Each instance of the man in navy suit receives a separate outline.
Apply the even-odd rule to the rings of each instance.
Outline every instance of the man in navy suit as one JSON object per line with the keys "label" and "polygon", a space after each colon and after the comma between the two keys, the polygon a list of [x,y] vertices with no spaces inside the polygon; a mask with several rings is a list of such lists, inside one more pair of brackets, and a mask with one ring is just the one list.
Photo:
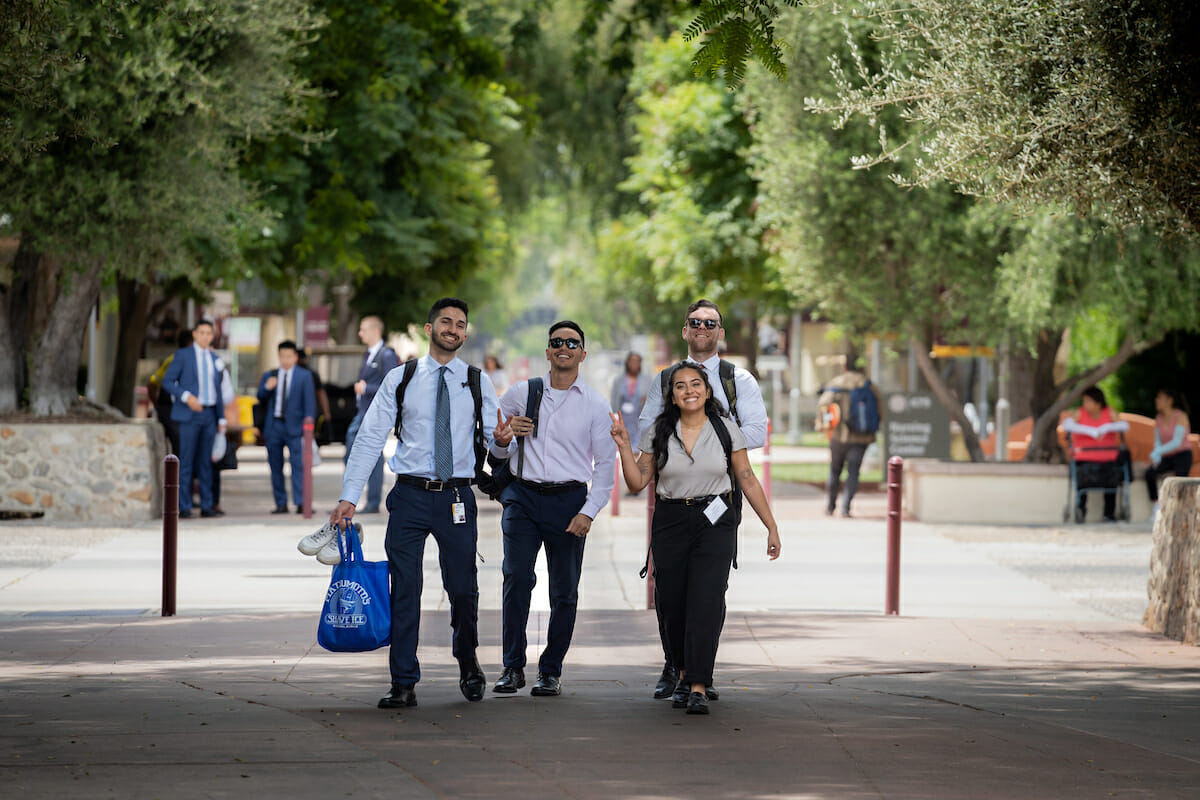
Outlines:
{"label": "man in navy suit", "polygon": [[316,418],[315,390],[311,372],[298,364],[298,351],[295,342],[286,339],[278,345],[279,369],[264,372],[256,395],[264,410],[264,436],[270,470],[275,507],[273,513],[287,513],[287,496],[283,473],[283,447],[287,446],[291,470],[292,496],[299,513],[303,508],[303,422],[306,417]]}
{"label": "man in navy suit", "polygon": [[180,468],[179,517],[191,517],[193,475],[198,480],[201,505],[201,517],[213,517],[218,515],[213,507],[211,451],[216,434],[225,432],[226,424],[221,396],[221,374],[223,366],[210,347],[215,331],[212,321],[201,319],[193,329],[193,345],[177,350],[163,378],[163,388],[174,398],[170,418],[179,424]]}
{"label": "man in navy suit", "polygon": [[[361,320],[358,335],[367,348],[354,389],[356,396],[356,414],[347,429],[344,462],[348,462],[353,445],[368,409],[385,376],[399,364],[397,354],[383,342],[384,327],[381,318],[369,315]],[[383,457],[379,454],[367,482],[367,503],[358,513],[379,513],[382,496],[383,468],[384,464]]]}

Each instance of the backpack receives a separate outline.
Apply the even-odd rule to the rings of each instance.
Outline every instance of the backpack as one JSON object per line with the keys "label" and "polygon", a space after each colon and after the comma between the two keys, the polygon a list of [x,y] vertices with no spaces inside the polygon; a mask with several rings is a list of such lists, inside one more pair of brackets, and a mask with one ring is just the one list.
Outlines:
{"label": "backpack", "polygon": [[847,389],[830,387],[830,391],[849,394],[846,412],[841,419],[852,433],[865,434],[875,433],[879,430],[880,418],[877,400],[872,388],[871,380],[867,379],[862,387]]}
{"label": "backpack", "polygon": [[[721,359],[719,363],[719,379],[724,391],[727,400],[729,413],[732,419],[741,427],[740,417],[737,412],[737,392],[735,378],[735,365],[731,362]],[[669,392],[669,369],[664,369],[660,373],[661,394],[664,402]]]}
{"label": "backpack", "polygon": [[[543,378],[535,377],[528,380],[528,390],[524,416],[531,418],[533,428],[530,435],[536,438],[538,430],[540,404],[543,393]],[[521,437],[517,439],[518,451],[517,470],[515,475],[518,479],[523,477],[524,445],[526,437]],[[504,481],[505,485],[510,482],[513,475],[510,469],[508,473],[509,477]]]}
{"label": "backpack", "polygon": [[[483,429],[482,410],[482,396],[480,378],[481,369],[474,366],[468,366],[468,384],[474,402],[475,424],[474,438],[475,466],[475,485],[491,499],[496,499],[511,479],[504,476],[512,474],[507,468],[507,459],[497,458],[488,451]],[[415,373],[419,359],[410,359],[403,364],[404,373],[396,391],[396,413],[394,433],[398,441],[402,441],[402,417],[403,401],[407,386]],[[485,470],[485,464],[491,468],[490,473]]]}

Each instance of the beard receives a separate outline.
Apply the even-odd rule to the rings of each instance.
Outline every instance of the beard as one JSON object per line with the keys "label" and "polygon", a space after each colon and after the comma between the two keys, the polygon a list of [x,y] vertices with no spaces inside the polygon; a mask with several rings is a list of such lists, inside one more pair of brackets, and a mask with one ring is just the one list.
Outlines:
{"label": "beard", "polygon": [[447,353],[453,353],[462,347],[465,342],[465,338],[459,337],[456,341],[450,342],[443,336],[439,336],[431,339],[431,345]]}

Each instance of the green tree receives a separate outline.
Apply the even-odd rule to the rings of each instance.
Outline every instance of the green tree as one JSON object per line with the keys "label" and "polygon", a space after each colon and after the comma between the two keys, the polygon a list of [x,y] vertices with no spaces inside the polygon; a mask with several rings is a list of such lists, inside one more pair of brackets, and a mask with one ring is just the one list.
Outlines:
{"label": "green tree", "polygon": [[[887,43],[877,62],[850,57],[836,67],[839,83],[837,100],[814,98],[808,105],[818,111],[837,111],[841,123],[856,115],[877,124],[878,142],[860,164],[905,160],[899,179],[921,185],[946,179],[968,192],[1029,207],[1066,204],[1082,216],[1100,216],[1122,225],[1145,224],[1195,235],[1200,231],[1200,53],[1193,38],[1200,24],[1200,7],[1189,0],[1146,0],[1131,4],[1096,0],[916,0],[901,2],[886,1],[863,7],[877,41]],[[878,112],[887,107],[922,125],[900,131]]]}
{"label": "green tree", "polygon": [[[26,404],[37,415],[63,414],[72,403],[86,320],[105,280],[150,275],[197,274],[202,253],[237,261],[240,232],[264,224],[251,187],[238,175],[237,158],[247,138],[287,130],[299,116],[303,88],[291,65],[320,21],[301,0],[265,0],[251,5],[233,0],[149,0],[142,2],[109,1],[41,3],[39,25],[0,40],[0,64],[12,64],[38,79],[36,91],[15,91],[6,86],[0,98],[4,127],[21,133],[0,155],[0,184],[5,185],[4,209],[21,241],[13,267],[0,286],[0,412]],[[71,69],[45,69],[53,53],[72,53]]]}
{"label": "green tree", "polygon": [[[677,35],[643,44],[630,86],[637,112],[633,117],[635,153],[627,160],[630,174],[620,187],[638,199],[638,209],[624,215],[599,236],[596,269],[590,264],[577,272],[592,290],[624,304],[621,315],[678,339],[682,308],[703,295],[734,311],[735,298],[741,306],[726,325],[734,337],[752,337],[758,311],[786,308],[786,297],[763,239],[766,227],[756,211],[758,184],[749,174],[745,157],[751,138],[736,97],[710,79],[692,76],[689,46]],[[743,348],[752,356],[755,346]]]}

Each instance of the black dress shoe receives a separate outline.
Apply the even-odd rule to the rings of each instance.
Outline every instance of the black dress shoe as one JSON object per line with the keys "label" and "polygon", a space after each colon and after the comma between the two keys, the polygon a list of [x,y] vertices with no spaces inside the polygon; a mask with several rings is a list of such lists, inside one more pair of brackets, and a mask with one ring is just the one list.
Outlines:
{"label": "black dress shoe", "polygon": [[705,693],[700,692],[691,692],[686,703],[686,713],[690,715],[696,714],[703,715],[709,714],[709,707],[708,700]]}
{"label": "black dress shoe", "polygon": [[559,676],[554,676],[539,672],[537,679],[531,690],[532,696],[557,696],[561,694],[561,685]]}
{"label": "black dress shoe", "polygon": [[199,515],[203,518],[212,518],[220,515],[214,510],[210,509],[202,509]]}
{"label": "black dress shoe", "polygon": [[389,691],[378,703],[378,708],[387,709],[417,706],[417,700],[415,693],[414,686],[393,683]]}
{"label": "black dress shoe", "polygon": [[493,692],[498,693],[514,693],[526,685],[523,668],[505,667],[501,676],[493,686]]}
{"label": "black dress shoe", "polygon": [[285,514],[289,512],[286,506],[278,506],[273,509],[272,514]]}
{"label": "black dress shoe", "polygon": [[483,699],[486,682],[485,676],[476,660],[472,658],[472,662],[460,663],[460,689],[464,697],[471,702],[477,702]]}
{"label": "black dress shoe", "polygon": [[655,688],[654,695],[654,699],[664,699],[671,696],[678,681],[678,670],[669,664],[665,664]]}
{"label": "black dress shoe", "polygon": [[190,518],[192,515],[190,510],[182,509],[178,511],[178,518]]}
{"label": "black dress shoe", "polygon": [[706,685],[705,690],[705,695],[709,701],[718,701],[721,693],[711,685]]}
{"label": "black dress shoe", "polygon": [[681,679],[676,685],[671,696],[672,704],[674,708],[685,708],[688,704],[690,689],[690,683],[686,683]]}
{"label": "black dress shoe", "polygon": [[303,507],[302,505],[298,505],[296,509],[296,513],[298,514],[302,514],[303,512]]}

